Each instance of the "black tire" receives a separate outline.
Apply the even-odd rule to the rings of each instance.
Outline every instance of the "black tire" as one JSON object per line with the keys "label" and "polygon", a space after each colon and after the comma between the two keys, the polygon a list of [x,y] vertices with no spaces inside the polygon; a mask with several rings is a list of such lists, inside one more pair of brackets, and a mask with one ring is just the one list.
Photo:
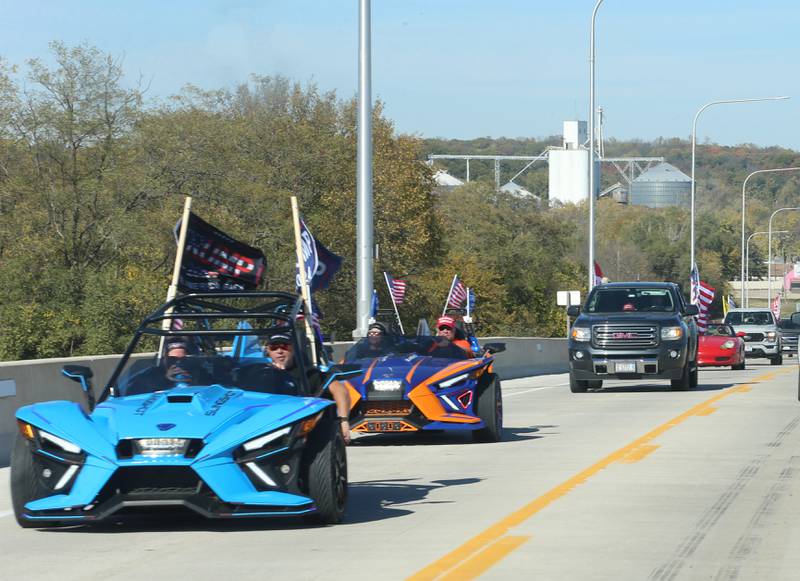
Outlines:
{"label": "black tire", "polygon": [[673,390],[678,390],[682,391],[687,390],[691,387],[691,379],[690,362],[687,361],[686,365],[683,368],[681,377],[678,379],[674,379],[670,380],[671,388]]}
{"label": "black tire", "polygon": [[36,473],[36,468],[29,442],[19,434],[16,434],[10,462],[11,467],[10,478],[12,505],[17,523],[23,528],[44,528],[58,525],[60,523],[48,521],[32,521],[23,518],[25,504],[33,500],[52,494],[41,483]]}
{"label": "black tire", "polygon": [[603,380],[587,380],[588,388],[595,389],[601,389],[603,384]]}
{"label": "black tire", "polygon": [[328,413],[310,435],[303,461],[304,465],[305,487],[308,495],[314,502],[317,510],[306,519],[314,524],[335,524],[341,522],[345,511],[348,493],[346,447],[339,425]]}
{"label": "black tire", "polygon": [[782,355],[777,355],[777,356],[770,358],[770,361],[771,365],[782,365],[783,361],[783,359]]}
{"label": "black tire", "polygon": [[740,364],[734,365],[730,368],[733,370],[745,370],[746,368],[746,361],[744,357],[742,357],[742,361]]}
{"label": "black tire", "polygon": [[698,386],[699,378],[699,368],[695,362],[690,373],[690,380],[689,384],[690,388],[695,388]]}
{"label": "black tire", "polygon": [[473,431],[473,440],[477,442],[498,442],[502,439],[503,425],[503,417],[502,394],[500,382],[498,376],[494,374],[487,374],[483,388],[478,390],[475,406],[475,413],[485,424],[484,428]]}
{"label": "black tire", "polygon": [[570,387],[570,391],[573,393],[585,393],[588,389],[589,385],[589,381],[585,380],[579,380],[575,378],[571,371],[569,375]]}

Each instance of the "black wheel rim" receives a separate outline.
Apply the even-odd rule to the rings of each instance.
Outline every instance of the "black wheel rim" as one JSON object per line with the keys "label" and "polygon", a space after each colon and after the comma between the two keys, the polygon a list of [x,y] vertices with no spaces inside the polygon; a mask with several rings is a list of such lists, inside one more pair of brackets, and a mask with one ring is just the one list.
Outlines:
{"label": "black wheel rim", "polygon": [[333,465],[334,491],[338,510],[343,510],[346,501],[347,493],[347,473],[346,456],[343,445],[339,444],[336,449]]}

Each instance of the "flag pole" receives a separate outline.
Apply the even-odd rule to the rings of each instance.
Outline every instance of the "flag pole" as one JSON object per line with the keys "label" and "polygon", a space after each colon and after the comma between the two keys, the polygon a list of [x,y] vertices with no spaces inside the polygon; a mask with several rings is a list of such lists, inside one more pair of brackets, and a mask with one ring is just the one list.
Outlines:
{"label": "flag pole", "polygon": [[293,218],[297,260],[297,266],[300,276],[301,292],[305,305],[305,318],[304,316],[306,336],[310,341],[312,356],[313,365],[318,365],[316,350],[316,338],[312,331],[311,326],[310,319],[313,315],[309,288],[304,265],[300,227],[300,222],[298,205],[296,196],[291,196],[291,203]]}
{"label": "flag pole", "polygon": [[[188,229],[192,200],[192,196],[186,196],[181,221],[181,226],[177,243],[177,248],[171,283],[168,288],[167,296],[165,302],[169,302],[177,296],[180,274]],[[166,318],[162,320],[162,330],[166,331],[170,329],[171,319]],[[162,356],[165,339],[164,335],[160,339],[158,354],[159,361]],[[173,309],[170,306],[165,313],[167,315],[171,314]]]}
{"label": "flag pole", "polygon": [[467,287],[467,298],[466,303],[467,303],[466,307],[467,313],[467,317],[471,317],[470,306],[470,289],[471,288]]}
{"label": "flag pole", "polygon": [[384,276],[385,280],[394,309],[396,316],[402,335],[405,335],[404,329],[394,297],[391,285],[389,284],[388,275],[384,270]]}
{"label": "flag pole", "polygon": [[458,277],[458,274],[456,273],[451,284],[447,297],[442,313],[443,317],[446,313],[447,307],[449,303],[454,286]]}

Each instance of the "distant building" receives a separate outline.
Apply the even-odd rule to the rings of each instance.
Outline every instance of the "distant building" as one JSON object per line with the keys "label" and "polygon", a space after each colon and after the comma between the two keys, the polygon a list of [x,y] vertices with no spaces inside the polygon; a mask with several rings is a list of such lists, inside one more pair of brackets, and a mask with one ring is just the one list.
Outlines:
{"label": "distant building", "polygon": [[[587,199],[589,188],[589,157],[587,129],[587,123],[583,121],[564,121],[563,126],[563,143],[561,148],[553,148],[548,151],[549,173],[549,202],[572,203],[577,203]],[[600,161],[595,159],[595,196],[599,194],[600,174]]]}
{"label": "distant building", "polygon": [[465,184],[463,181],[453,176],[444,170],[439,170],[434,173],[433,178],[436,183],[438,187],[457,187]]}
{"label": "distant building", "polygon": [[656,208],[674,206],[690,207],[691,178],[669,163],[664,162],[657,165],[642,174],[631,182],[629,198],[629,203],[633,205],[641,205]]}
{"label": "distant building", "polygon": [[539,199],[537,196],[518,184],[512,181],[510,181],[500,187],[500,191],[513,195],[513,196],[526,198],[531,197]]}

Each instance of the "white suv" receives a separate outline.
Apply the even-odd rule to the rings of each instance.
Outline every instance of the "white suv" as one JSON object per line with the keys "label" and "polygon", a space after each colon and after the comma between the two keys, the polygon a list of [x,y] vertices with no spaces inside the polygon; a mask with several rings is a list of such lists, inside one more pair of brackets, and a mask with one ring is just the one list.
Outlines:
{"label": "white suv", "polygon": [[744,333],[743,338],[745,342],[745,353],[747,358],[769,358],[773,365],[782,365],[782,352],[781,337],[778,325],[770,309],[738,308],[729,310],[725,318],[724,322],[733,326],[737,333]]}

